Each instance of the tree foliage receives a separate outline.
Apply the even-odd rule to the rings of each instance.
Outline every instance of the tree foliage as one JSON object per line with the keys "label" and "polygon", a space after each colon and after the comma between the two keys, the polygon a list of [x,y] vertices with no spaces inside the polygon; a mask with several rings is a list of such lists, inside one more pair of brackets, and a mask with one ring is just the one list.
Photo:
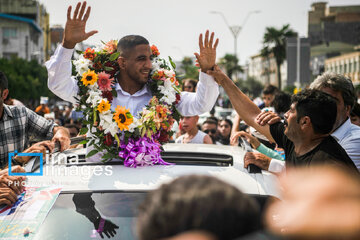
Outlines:
{"label": "tree foliage", "polygon": [[26,101],[32,99],[38,99],[42,96],[55,97],[48,88],[47,85],[47,71],[45,67],[38,64],[35,60],[27,61],[23,59],[18,58],[14,58],[10,60],[4,59],[0,59],[0,70],[6,75],[9,82],[9,92],[11,97],[18,99],[22,101]]}
{"label": "tree foliage", "polygon": [[191,58],[189,57],[184,57],[184,58],[181,63],[182,63],[181,67],[180,67],[183,72],[184,72],[184,76],[181,76],[184,78],[198,79],[199,75],[199,68],[195,66],[195,64]]}
{"label": "tree foliage", "polygon": [[234,55],[230,54],[226,54],[223,58],[220,59],[218,65],[224,68],[226,72],[227,75],[231,78],[232,78],[234,73],[237,72],[243,72],[243,71],[242,67],[238,64],[238,58]]}
{"label": "tree foliage", "polygon": [[281,89],[281,78],[280,67],[281,65],[284,61],[286,57],[286,38],[297,36],[297,33],[291,29],[289,24],[285,24],[281,29],[277,29],[274,27],[267,27],[263,38],[263,48],[261,51],[261,55],[268,58],[271,53],[274,55],[276,62],[277,68],[278,88]]}
{"label": "tree foliage", "polygon": [[256,97],[261,95],[261,93],[264,87],[261,83],[254,78],[252,77],[248,77],[248,78],[246,81],[242,80],[236,82],[236,85],[245,93],[250,96]]}

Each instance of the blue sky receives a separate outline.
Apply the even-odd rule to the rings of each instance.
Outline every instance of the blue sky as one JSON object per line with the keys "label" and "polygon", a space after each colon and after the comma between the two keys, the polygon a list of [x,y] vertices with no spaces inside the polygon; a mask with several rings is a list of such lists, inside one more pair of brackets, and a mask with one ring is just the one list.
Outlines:
{"label": "blue sky", "polygon": [[[222,11],[230,25],[241,25],[249,11],[260,10],[260,13],[251,15],[240,33],[237,41],[238,49],[237,53],[242,64],[250,57],[258,53],[262,45],[262,39],[266,26],[280,27],[287,23],[302,36],[307,36],[308,12],[311,8],[311,4],[315,1],[307,0],[253,0],[249,1],[239,0],[184,0],[180,1],[170,0],[134,0],[130,1],[118,0],[87,0],[92,7],[92,12],[88,24],[87,30],[96,30],[100,32],[86,41],[92,44],[98,43],[102,40],[118,39],[126,34],[136,34],[143,35],[153,44],[157,45],[163,57],[170,55],[176,60],[180,60],[185,56],[192,56],[194,52],[198,50],[198,34],[208,29],[215,32],[221,41],[218,47],[218,58],[234,51],[234,38],[220,15],[209,13],[213,11]],[[79,1],[71,0],[60,1],[50,0],[40,0],[45,6],[50,15],[50,24],[60,24],[64,26],[66,19],[66,10],[69,5],[74,5]],[[331,0],[327,2],[331,6],[350,5],[360,5],[360,0]]]}

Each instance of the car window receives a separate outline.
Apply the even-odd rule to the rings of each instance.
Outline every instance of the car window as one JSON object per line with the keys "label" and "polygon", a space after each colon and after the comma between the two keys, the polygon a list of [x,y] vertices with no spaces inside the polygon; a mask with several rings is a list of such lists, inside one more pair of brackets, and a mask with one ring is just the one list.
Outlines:
{"label": "car window", "polygon": [[127,240],[136,239],[134,235],[135,217],[137,214],[137,206],[145,199],[146,192],[108,192],[96,193],[86,192],[84,193],[62,193],[59,196],[44,222],[40,228],[39,232],[35,235],[35,239],[39,240],[46,239],[58,240],[85,239],[102,239],[100,235],[96,230],[100,227],[100,218],[103,219],[103,230],[102,234],[104,239],[108,239],[105,232],[109,233],[114,229],[116,232],[115,236],[109,239],[122,239]]}

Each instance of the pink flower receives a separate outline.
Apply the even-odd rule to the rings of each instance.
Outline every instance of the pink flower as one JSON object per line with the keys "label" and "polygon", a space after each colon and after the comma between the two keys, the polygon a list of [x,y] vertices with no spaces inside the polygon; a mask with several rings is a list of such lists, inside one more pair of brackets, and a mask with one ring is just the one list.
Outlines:
{"label": "pink flower", "polygon": [[98,73],[98,80],[97,82],[99,87],[101,91],[110,91],[112,90],[111,87],[113,84],[114,79],[109,77],[111,76],[110,75],[104,72],[100,72],[102,73]]}

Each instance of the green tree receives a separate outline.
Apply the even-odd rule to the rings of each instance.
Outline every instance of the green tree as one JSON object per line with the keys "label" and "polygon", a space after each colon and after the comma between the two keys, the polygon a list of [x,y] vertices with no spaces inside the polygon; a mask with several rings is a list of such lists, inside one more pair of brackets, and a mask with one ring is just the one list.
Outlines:
{"label": "green tree", "polygon": [[261,52],[262,56],[268,58],[271,53],[274,55],[276,63],[277,69],[278,88],[281,89],[281,78],[280,67],[281,65],[284,61],[286,57],[286,38],[297,36],[297,33],[290,29],[290,25],[286,23],[281,29],[277,29],[274,27],[267,27],[263,39],[263,48]]}
{"label": "green tree", "polygon": [[182,63],[181,67],[180,67],[184,74],[183,78],[189,78],[197,80],[199,76],[199,68],[195,66],[194,62],[193,61],[190,57],[184,57],[184,58],[181,63]]}
{"label": "green tree", "polygon": [[242,67],[238,64],[238,58],[234,55],[230,54],[226,54],[224,57],[219,60],[218,65],[224,68],[226,72],[227,75],[231,78],[232,78],[234,73],[239,72],[243,72],[243,71]]}
{"label": "green tree", "polygon": [[18,58],[14,58],[10,60],[4,59],[0,59],[0,70],[7,76],[9,83],[9,88],[10,96],[25,102],[31,99],[40,99],[40,95],[41,96],[55,97],[48,88],[47,85],[47,71],[45,67],[38,64],[35,60],[27,61],[23,59]]}

